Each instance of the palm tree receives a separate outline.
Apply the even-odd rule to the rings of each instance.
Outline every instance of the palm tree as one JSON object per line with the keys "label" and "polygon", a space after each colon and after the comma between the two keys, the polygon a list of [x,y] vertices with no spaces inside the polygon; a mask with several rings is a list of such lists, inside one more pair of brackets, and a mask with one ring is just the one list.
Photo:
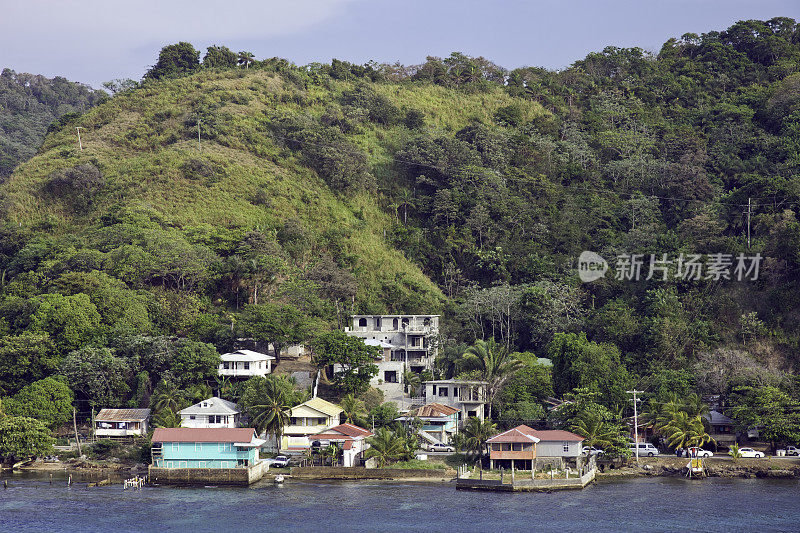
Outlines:
{"label": "palm tree", "polygon": [[585,411],[572,422],[571,431],[579,435],[584,437],[584,445],[597,447],[603,449],[610,448],[614,446],[615,437],[621,435],[618,426],[603,419],[598,412],[591,411]]}
{"label": "palm tree", "polygon": [[481,420],[476,417],[470,417],[462,430],[464,437],[464,448],[469,452],[481,456],[485,454],[487,447],[487,442],[497,431],[497,427],[489,419]]}
{"label": "palm tree", "polygon": [[154,419],[154,423],[156,427],[165,428],[176,428],[181,427],[182,419],[180,415],[174,411],[167,409],[159,412]]}
{"label": "palm tree", "polygon": [[400,193],[400,197],[398,199],[398,206],[403,208],[403,222],[405,226],[407,223],[407,214],[409,206],[414,207],[415,203],[414,196],[410,190],[406,189],[402,189]]}
{"label": "palm tree", "polygon": [[183,408],[186,401],[186,392],[180,389],[175,385],[170,384],[163,380],[154,392],[151,398],[151,407],[153,411],[158,412],[169,410],[176,412]]}
{"label": "palm tree", "polygon": [[195,403],[210,398],[213,394],[211,387],[204,383],[197,383],[199,384],[194,384],[187,388],[186,393],[190,401],[195,402]]}
{"label": "palm tree", "polygon": [[363,401],[352,394],[347,394],[340,402],[340,406],[343,411],[344,422],[354,424],[359,424],[367,414],[367,410]]}
{"label": "palm tree", "polygon": [[400,438],[393,432],[386,428],[379,428],[376,435],[366,440],[370,447],[363,453],[366,458],[376,457],[381,468],[389,463],[399,460],[403,456],[404,450],[404,439]]}
{"label": "palm tree", "polygon": [[707,433],[702,417],[698,415],[693,417],[683,411],[678,411],[672,421],[663,428],[663,432],[669,445],[674,448],[687,448],[696,446],[699,447],[707,443],[712,443],[716,441]]}
{"label": "palm tree", "polygon": [[403,374],[403,378],[405,391],[413,396],[420,386],[422,382],[420,374],[412,371],[410,369],[406,369]]}
{"label": "palm tree", "polygon": [[487,392],[490,417],[496,395],[502,387],[506,380],[510,378],[513,373],[521,367],[522,363],[501,345],[497,344],[493,338],[488,341],[478,340],[464,352],[459,366],[466,370],[479,370],[482,380],[488,382]]}
{"label": "palm tree", "polygon": [[265,392],[264,396],[258,399],[258,403],[251,406],[249,410],[252,422],[256,429],[259,435],[263,432],[274,434],[276,438],[276,441],[280,442],[284,426],[286,426],[289,420],[288,409],[291,407],[285,396],[283,389],[272,380],[267,380],[265,387]]}
{"label": "palm tree", "polygon": [[238,58],[237,63],[240,65],[244,65],[247,69],[254,61],[254,55],[250,52],[242,51],[238,53]]}

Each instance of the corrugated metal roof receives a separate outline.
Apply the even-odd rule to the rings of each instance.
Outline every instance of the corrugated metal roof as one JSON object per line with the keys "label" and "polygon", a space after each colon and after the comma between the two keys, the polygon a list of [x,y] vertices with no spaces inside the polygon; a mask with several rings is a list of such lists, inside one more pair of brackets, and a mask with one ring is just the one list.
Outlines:
{"label": "corrugated metal roof", "polygon": [[[231,415],[239,413],[238,407],[235,403],[216,397],[210,398],[179,411],[179,414],[184,415]],[[203,404],[207,404],[207,406],[203,408]]]}
{"label": "corrugated metal roof", "polygon": [[156,428],[152,437],[152,442],[222,442],[226,443],[251,442],[255,437],[255,430],[252,428]]}
{"label": "corrugated metal roof", "polygon": [[114,421],[139,421],[146,420],[150,414],[150,409],[111,409],[107,408],[101,410],[95,417],[95,421],[109,422]]}
{"label": "corrugated metal roof", "polygon": [[414,412],[409,413],[410,416],[425,417],[429,417],[450,416],[460,411],[453,407],[434,402],[425,405],[419,408]]}
{"label": "corrugated metal roof", "polygon": [[487,440],[488,443],[520,443],[539,442],[539,438],[532,435],[533,429],[525,425],[521,425],[499,434]]}
{"label": "corrugated metal roof", "polygon": [[492,443],[503,442],[526,442],[525,437],[534,437],[537,441],[552,442],[579,442],[584,440],[584,438],[574,433],[562,430],[535,430],[525,425],[520,425],[505,432],[501,433],[490,439],[486,442]]}

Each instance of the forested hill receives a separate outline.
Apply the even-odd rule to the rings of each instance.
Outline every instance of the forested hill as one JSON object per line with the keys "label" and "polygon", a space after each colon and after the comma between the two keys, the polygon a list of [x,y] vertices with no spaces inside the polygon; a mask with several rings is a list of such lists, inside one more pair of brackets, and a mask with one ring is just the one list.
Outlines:
{"label": "forested hill", "polygon": [[[792,393],[797,360],[800,263],[800,225],[797,221],[800,150],[800,31],[794,20],[742,21],[725,31],[671,38],[655,56],[638,49],[606,48],[559,72],[530,67],[507,71],[485,59],[454,54],[415,66],[333,63],[297,67],[282,59],[256,60],[249,54],[211,46],[202,58],[187,42],[166,47],[146,77],[48,135],[38,155],[21,165],[0,188],[4,226],[0,242],[3,294],[0,304],[0,380],[9,394],[27,382],[57,371],[76,349],[89,346],[119,360],[130,350],[131,335],[174,335],[227,348],[235,335],[247,334],[248,314],[267,313],[280,327],[262,335],[281,342],[305,340],[341,324],[346,313],[443,312],[446,328],[438,370],[450,376],[460,343],[493,336],[504,346],[555,359],[555,394],[586,386],[603,391],[605,405],[623,405],[625,386],[724,394],[740,384],[777,385]],[[675,263],[666,279],[617,280],[613,275],[582,285],[575,271],[579,253],[592,250],[612,262],[621,254],[762,254],[760,277],[754,281],[677,278]],[[32,354],[28,370],[10,369],[20,353]],[[84,151],[78,150],[74,127],[82,127]],[[118,402],[138,403],[131,389]],[[747,245],[748,201],[751,243]]]}
{"label": "forested hill", "polygon": [[[85,85],[69,81],[62,77],[57,77],[50,79],[43,76],[24,73],[17,73],[5,67],[0,74],[0,179],[8,176],[17,164],[28,159],[35,154],[42,142],[49,126],[66,114],[81,113],[107,96],[103,91],[95,91]],[[59,127],[57,122],[53,127]]]}

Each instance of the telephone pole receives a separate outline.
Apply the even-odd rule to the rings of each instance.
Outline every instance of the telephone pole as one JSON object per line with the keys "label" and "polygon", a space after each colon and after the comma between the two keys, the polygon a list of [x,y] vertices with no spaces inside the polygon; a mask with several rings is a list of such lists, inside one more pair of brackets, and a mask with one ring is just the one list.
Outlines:
{"label": "telephone pole", "polygon": [[751,213],[751,198],[748,198],[747,221],[747,245],[748,251],[750,248],[751,239],[750,234],[750,229],[751,223],[750,225]]}
{"label": "telephone pole", "polygon": [[82,129],[82,127],[76,127],[77,133],[78,138],[79,142],[80,151],[82,151],[82,143],[80,133],[80,129]]}
{"label": "telephone pole", "polygon": [[638,443],[639,445],[638,430],[638,417],[637,394],[641,394],[645,391],[639,391],[635,389],[626,392],[633,395],[634,413],[634,419],[635,441],[635,448],[637,465],[639,462],[639,450]]}

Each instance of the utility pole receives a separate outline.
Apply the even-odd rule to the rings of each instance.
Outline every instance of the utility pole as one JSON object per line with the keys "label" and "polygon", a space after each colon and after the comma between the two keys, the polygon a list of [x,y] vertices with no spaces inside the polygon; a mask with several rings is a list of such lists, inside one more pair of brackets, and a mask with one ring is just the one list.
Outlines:
{"label": "utility pole", "polygon": [[750,249],[750,245],[751,241],[750,233],[751,207],[751,198],[748,198],[747,222],[747,246],[748,250]]}
{"label": "utility pole", "polygon": [[80,133],[80,129],[84,129],[81,127],[76,127],[79,143],[80,151],[82,151],[82,143]]}
{"label": "utility pole", "polygon": [[630,391],[626,392],[633,395],[634,413],[635,445],[636,457],[637,465],[639,462],[639,450],[638,443],[639,445],[638,430],[638,417],[637,394],[643,393],[643,391],[639,391],[635,389]]}
{"label": "utility pole", "polygon": [[79,437],[77,430],[76,417],[76,410],[77,409],[73,408],[73,425],[75,434],[79,457],[82,457],[82,453],[81,448]]}

